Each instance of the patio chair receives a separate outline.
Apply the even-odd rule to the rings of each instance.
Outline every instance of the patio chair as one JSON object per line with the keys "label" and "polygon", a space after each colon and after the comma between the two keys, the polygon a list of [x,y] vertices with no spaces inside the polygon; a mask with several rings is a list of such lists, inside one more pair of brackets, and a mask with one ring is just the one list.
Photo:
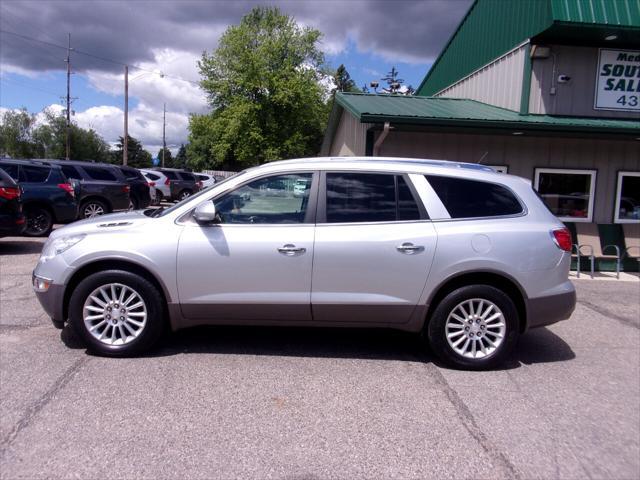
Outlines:
{"label": "patio chair", "polygon": [[[601,246],[599,233],[597,224],[593,223],[576,223],[577,242],[574,246],[575,255],[577,258],[577,276],[579,279],[580,273],[580,261],[581,257],[588,257],[590,260],[591,278],[594,278],[595,262],[596,259],[616,259],[616,278],[619,278],[621,263],[621,259],[620,248],[616,245],[606,245],[603,249]],[[604,253],[608,251],[615,251],[615,254],[609,253]]]}
{"label": "patio chair", "polygon": [[626,257],[640,262],[640,224],[623,224],[623,228],[624,238],[626,248],[625,253]]}

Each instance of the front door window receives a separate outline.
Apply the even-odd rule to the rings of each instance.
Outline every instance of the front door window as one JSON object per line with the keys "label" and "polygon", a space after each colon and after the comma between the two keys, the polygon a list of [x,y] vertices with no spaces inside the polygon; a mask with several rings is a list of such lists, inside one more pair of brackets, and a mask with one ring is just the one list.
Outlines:
{"label": "front door window", "polygon": [[312,183],[312,173],[301,173],[272,176],[259,179],[242,186],[214,201],[222,224],[287,224],[304,223],[308,210],[309,197]]}

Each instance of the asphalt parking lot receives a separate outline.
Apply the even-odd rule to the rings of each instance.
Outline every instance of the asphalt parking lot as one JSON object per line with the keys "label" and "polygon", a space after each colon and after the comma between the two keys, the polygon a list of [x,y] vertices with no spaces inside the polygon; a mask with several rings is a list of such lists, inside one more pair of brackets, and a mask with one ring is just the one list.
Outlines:
{"label": "asphalt parking lot", "polygon": [[0,478],[276,478],[299,479],[346,478],[591,478],[638,479],[640,475],[640,283],[576,280],[579,304],[571,320],[527,333],[504,370],[474,373],[446,369],[421,350],[415,336],[387,331],[238,328],[202,328],[176,333],[151,355],[135,359],[106,359],[88,355],[69,332],[54,329],[36,301],[29,282],[43,241],[31,239],[1,239],[0,246]]}

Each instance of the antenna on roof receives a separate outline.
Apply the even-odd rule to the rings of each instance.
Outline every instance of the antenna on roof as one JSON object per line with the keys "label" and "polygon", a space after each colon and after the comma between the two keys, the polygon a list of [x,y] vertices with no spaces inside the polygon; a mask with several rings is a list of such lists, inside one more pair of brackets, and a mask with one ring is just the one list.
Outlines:
{"label": "antenna on roof", "polygon": [[482,162],[486,157],[488,155],[489,151],[487,150],[481,157],[478,161],[477,164],[482,164]]}

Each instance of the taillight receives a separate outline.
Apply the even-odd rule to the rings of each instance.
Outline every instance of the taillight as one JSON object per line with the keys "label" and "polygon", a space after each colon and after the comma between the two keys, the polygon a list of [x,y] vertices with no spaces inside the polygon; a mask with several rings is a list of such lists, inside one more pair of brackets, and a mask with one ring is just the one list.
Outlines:
{"label": "taillight", "polygon": [[169,184],[170,186],[170,182],[169,178],[166,178],[164,184],[168,186]]}
{"label": "taillight", "polygon": [[151,187],[155,187],[155,182],[148,182],[148,186]]}
{"label": "taillight", "polygon": [[200,189],[204,188],[203,187],[203,183],[202,181],[198,181],[197,183],[197,187]]}
{"label": "taillight", "polygon": [[62,183],[57,185],[60,188],[64,190],[71,196],[75,198],[75,193],[74,189],[72,185],[68,183]]}
{"label": "taillight", "polygon": [[122,191],[125,193],[129,193],[130,191],[130,187],[129,185],[125,185],[122,187]]}
{"label": "taillight", "polygon": [[567,252],[571,252],[572,248],[572,241],[571,234],[568,228],[563,228],[561,229],[553,230],[551,233],[555,244],[562,250]]}
{"label": "taillight", "polygon": [[20,192],[20,188],[18,187],[0,187],[0,198],[3,198],[7,200],[12,200],[20,197],[21,193]]}

